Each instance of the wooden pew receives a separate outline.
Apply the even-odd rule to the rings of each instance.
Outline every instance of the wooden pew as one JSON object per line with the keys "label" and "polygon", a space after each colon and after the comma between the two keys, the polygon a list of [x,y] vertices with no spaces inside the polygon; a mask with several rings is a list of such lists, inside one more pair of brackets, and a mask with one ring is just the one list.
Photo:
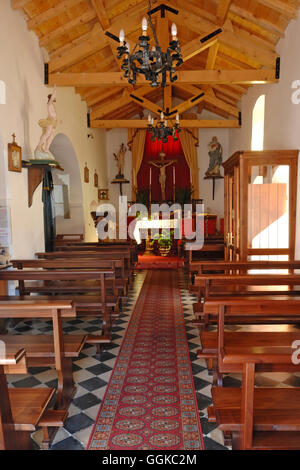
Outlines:
{"label": "wooden pew", "polygon": [[[271,327],[250,328],[246,331],[225,331],[224,324],[244,324],[242,319],[247,318],[247,325],[256,325],[261,324],[265,325],[280,324],[285,325],[285,339],[289,345],[300,336],[299,334],[286,327],[286,324],[299,322],[300,317],[298,312],[300,296],[292,296],[282,295],[280,296],[270,296],[258,297],[254,296],[232,297],[214,297],[207,299],[204,305],[204,313],[213,311],[217,317],[218,327],[217,331],[200,330],[200,336],[202,348],[197,353],[198,358],[202,358],[209,359],[209,368],[213,368],[215,375],[215,382],[222,383],[222,375],[227,372],[224,364],[220,365],[219,361],[220,357],[220,351],[225,340],[227,344],[235,344],[240,348],[244,344],[249,348],[249,344],[254,348],[262,348],[267,344],[276,343],[281,336],[281,332],[273,331]],[[235,372],[241,372],[240,367],[237,366]],[[225,318],[223,311],[226,305],[226,314]]]}
{"label": "wooden pew", "polygon": [[[33,448],[30,436],[31,432],[35,431],[37,425],[45,426],[41,422],[45,413],[48,413],[48,417],[51,418],[51,414],[56,412],[47,409],[50,401],[55,393],[55,389],[51,388],[38,388],[32,389],[16,388],[8,389],[6,374],[13,373],[15,374],[27,372],[25,349],[17,345],[14,346],[6,345],[6,351],[1,353],[0,362],[0,450],[26,450]],[[62,426],[68,412],[60,410],[59,424]]]}
{"label": "wooden pew", "polygon": [[99,336],[91,335],[86,341],[95,344],[105,344],[110,341],[111,327],[111,315],[110,308],[119,303],[114,297],[107,296],[105,281],[107,276],[110,281],[115,272],[109,269],[95,271],[47,270],[9,270],[0,272],[0,279],[19,281],[20,296],[12,296],[6,297],[9,300],[27,299],[23,292],[26,292],[26,281],[40,281],[65,282],[66,286],[62,288],[62,292],[68,291],[68,283],[72,281],[81,281],[96,280],[99,284],[99,291],[98,295],[75,295],[80,290],[77,286],[75,292],[71,290],[70,294],[62,295],[55,295],[57,287],[53,286],[49,286],[49,290],[53,295],[43,296],[38,297],[39,300],[51,301],[54,294],[56,300],[72,300],[78,315],[102,316],[102,334]]}
{"label": "wooden pew", "polygon": [[237,274],[249,274],[249,271],[258,271],[267,274],[271,274],[272,269],[278,273],[278,274],[283,273],[288,270],[289,274],[294,273],[295,270],[300,269],[300,261],[267,261],[229,262],[217,261],[213,263],[211,262],[202,262],[193,262],[189,279],[189,289],[191,293],[195,294],[199,297],[201,290],[197,284],[196,279],[203,275],[214,274],[222,275]]}
{"label": "wooden pew", "polygon": [[258,315],[263,310],[275,316],[282,315],[283,310],[288,315],[300,315],[300,297],[278,298],[267,299],[256,298],[248,299],[212,299],[208,301],[218,305],[219,311],[218,332],[219,336],[218,353],[219,367],[222,372],[235,372],[239,370],[243,375],[242,389],[231,389],[220,387],[213,387],[212,393],[214,405],[209,411],[210,420],[215,419],[223,432],[232,434],[233,449],[300,449],[300,388],[290,388],[286,389],[254,388],[254,376],[256,371],[266,370],[273,371],[300,371],[300,365],[293,362],[292,357],[294,352],[293,341],[299,340],[299,334],[282,331],[275,337],[272,333],[270,337],[264,332],[256,333],[257,341],[250,337],[248,332],[235,332],[234,336],[229,339],[224,332],[224,325],[227,314],[234,315],[240,315],[240,310],[244,309],[253,316]]}
{"label": "wooden pew", "polygon": [[38,259],[58,259],[67,258],[71,259],[78,258],[96,259],[111,260],[123,260],[124,266],[124,271],[121,273],[130,281],[131,277],[132,279],[134,265],[131,261],[131,255],[129,251],[118,251],[116,252],[107,250],[101,251],[93,251],[87,250],[83,251],[79,251],[59,251],[43,253],[44,252],[39,252],[35,254]]}
{"label": "wooden pew", "polygon": [[137,255],[135,247],[130,245],[124,244],[117,244],[101,243],[103,244],[95,243],[91,244],[87,243],[88,244],[82,243],[77,244],[57,246],[57,251],[94,251],[98,252],[121,253],[130,253],[130,258],[131,264],[134,265],[137,260]]}
{"label": "wooden pew", "polygon": [[[195,303],[193,307],[197,325],[206,327],[210,321],[214,321],[214,312],[204,314],[202,300],[208,299],[211,296],[246,296],[253,295],[257,296],[272,295],[300,295],[300,274],[286,274],[204,274],[196,276],[195,284],[199,290],[199,297],[201,300]],[[246,317],[241,316],[241,323],[247,323]]]}
{"label": "wooden pew", "polygon": [[[106,285],[113,290],[117,298],[119,290],[122,296],[127,296],[128,280],[125,275],[124,259],[105,260],[99,258],[93,259],[95,258],[86,259],[77,257],[74,259],[53,259],[16,260],[12,260],[11,263],[13,267],[20,270],[29,268],[38,269],[57,269],[78,269],[83,270],[87,269],[92,270],[102,270],[109,269],[115,272],[111,280],[111,283],[107,277]],[[90,292],[99,291],[98,281],[86,281],[84,284],[81,280],[80,286],[85,285],[86,290]],[[32,288],[34,289],[40,286],[35,283],[33,288],[31,284],[26,286],[26,293],[30,293]],[[41,292],[45,292],[45,284],[42,282],[41,288]],[[73,283],[75,290],[76,288],[76,283]],[[32,291],[37,293],[36,289]],[[58,289],[61,287],[57,284]]]}
{"label": "wooden pew", "polygon": [[55,367],[58,375],[58,385],[55,409],[61,409],[68,406],[76,391],[73,379],[72,368],[72,358],[78,358],[86,340],[86,335],[81,334],[77,335],[63,335],[62,320],[65,319],[76,318],[76,312],[72,301],[50,300],[41,300],[36,298],[29,300],[4,300],[0,296],[0,318],[9,318],[26,319],[38,318],[51,319],[53,327],[53,335],[1,335],[0,340],[5,342],[9,346],[16,347],[22,345],[26,350],[27,364],[31,367]]}

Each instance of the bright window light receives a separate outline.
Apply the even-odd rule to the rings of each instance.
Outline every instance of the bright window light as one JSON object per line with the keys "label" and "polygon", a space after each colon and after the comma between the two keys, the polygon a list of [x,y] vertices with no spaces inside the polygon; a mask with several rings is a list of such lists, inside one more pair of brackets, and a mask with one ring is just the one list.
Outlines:
{"label": "bright window light", "polygon": [[253,110],[252,119],[252,134],[251,151],[259,151],[263,150],[264,144],[264,131],[265,109],[265,95],[261,95],[257,100]]}

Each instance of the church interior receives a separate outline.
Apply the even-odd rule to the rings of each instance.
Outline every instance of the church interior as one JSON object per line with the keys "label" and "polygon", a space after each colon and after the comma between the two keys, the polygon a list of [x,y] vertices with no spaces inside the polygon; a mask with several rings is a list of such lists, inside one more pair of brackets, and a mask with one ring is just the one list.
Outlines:
{"label": "church interior", "polygon": [[300,62],[297,46],[300,40],[299,0],[34,0],[1,0],[0,11],[0,450],[86,450],[138,452],[178,452],[201,455],[201,451],[300,450],[300,215],[300,167],[297,160],[300,147]]}

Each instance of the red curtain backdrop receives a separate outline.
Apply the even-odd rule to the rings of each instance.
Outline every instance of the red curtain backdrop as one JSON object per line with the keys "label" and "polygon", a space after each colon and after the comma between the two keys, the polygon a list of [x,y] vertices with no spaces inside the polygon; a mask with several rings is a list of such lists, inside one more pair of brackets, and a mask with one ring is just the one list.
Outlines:
{"label": "red curtain backdrop", "polygon": [[[150,139],[150,133],[147,133],[146,138],[144,155],[137,180],[139,189],[149,189],[150,175],[150,169],[149,160],[160,160],[159,154],[163,151],[166,154],[165,161],[176,159],[175,170],[176,188],[190,187],[190,170],[185,158],[180,141],[180,137],[176,142],[171,135],[166,144],[156,139],[153,143]],[[152,201],[162,201],[160,184],[159,183],[159,169],[152,165]],[[167,177],[166,182],[166,200],[173,200],[173,165],[166,168],[166,173]]]}

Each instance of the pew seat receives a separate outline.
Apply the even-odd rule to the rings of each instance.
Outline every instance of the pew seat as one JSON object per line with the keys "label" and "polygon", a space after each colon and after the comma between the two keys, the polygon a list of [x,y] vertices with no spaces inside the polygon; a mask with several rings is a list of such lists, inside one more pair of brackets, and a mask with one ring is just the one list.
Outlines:
{"label": "pew seat", "polygon": [[[15,335],[9,334],[7,335],[0,335],[0,341],[4,341],[8,347],[12,347],[15,345],[21,345],[26,351],[26,356],[30,367],[30,358],[55,358],[55,354],[53,336],[51,335],[28,335],[24,334],[20,335]],[[78,358],[85,343],[86,335],[75,335],[69,334],[64,336],[64,356],[70,358]]]}
{"label": "pew seat", "polygon": [[[35,431],[43,415],[56,391],[54,388],[9,388],[9,396],[11,404],[14,426],[17,431]],[[49,416],[51,411],[49,410]]]}
{"label": "pew seat", "polygon": [[[255,388],[254,393],[254,431],[296,431],[300,432],[300,388]],[[241,425],[241,412],[242,390],[238,388],[212,387],[213,406],[217,423],[221,431],[226,432],[239,432]],[[300,449],[300,441],[298,445]]]}

